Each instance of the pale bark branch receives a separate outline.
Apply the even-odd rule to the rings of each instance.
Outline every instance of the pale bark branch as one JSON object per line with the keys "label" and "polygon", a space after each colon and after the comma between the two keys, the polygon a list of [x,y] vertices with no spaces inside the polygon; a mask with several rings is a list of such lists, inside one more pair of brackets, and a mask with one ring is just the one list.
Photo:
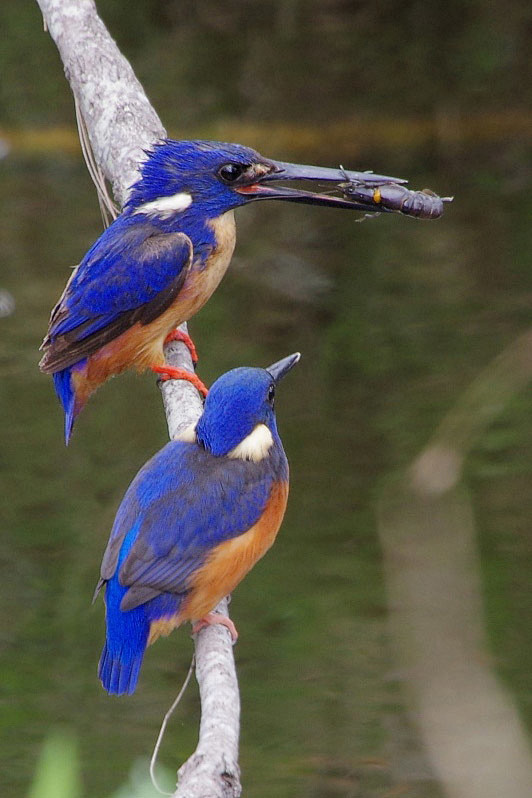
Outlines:
{"label": "pale bark branch", "polygon": [[[144,151],[166,135],[161,122],[148,100],[129,63],[122,55],[99,17],[93,0],[37,0],[42,12],[46,27],[57,46],[64,65],[65,73],[82,114],[96,162],[111,183],[117,201],[122,205],[127,197],[130,186],[138,177],[138,166],[145,156]],[[234,659],[228,630],[218,625],[204,628],[196,637],[196,675],[199,684],[202,710],[198,749],[179,770],[179,783],[175,796],[190,798],[233,798],[240,795],[238,748],[240,704]],[[202,404],[197,391],[187,382],[168,381],[161,386],[170,435],[173,439],[179,430],[197,420],[201,412]],[[172,343],[165,351],[168,363],[192,370],[190,355],[182,343]],[[225,599],[217,609],[227,615],[227,603]]]}

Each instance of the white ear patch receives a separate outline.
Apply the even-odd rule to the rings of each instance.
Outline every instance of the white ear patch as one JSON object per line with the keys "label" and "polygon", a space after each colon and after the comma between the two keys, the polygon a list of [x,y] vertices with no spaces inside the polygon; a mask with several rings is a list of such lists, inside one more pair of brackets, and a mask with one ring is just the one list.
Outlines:
{"label": "white ear patch", "polygon": [[173,440],[177,440],[191,443],[195,443],[197,439],[196,434],[196,423],[194,423],[187,427],[177,434]]}
{"label": "white ear patch", "polygon": [[245,438],[233,449],[228,453],[228,457],[234,459],[241,459],[256,462],[260,462],[268,453],[273,444],[273,438],[270,430],[265,424],[258,424],[250,434]]}
{"label": "white ear patch", "polygon": [[180,192],[170,196],[164,196],[143,204],[135,210],[135,214],[141,213],[149,215],[157,215],[164,219],[170,217],[172,214],[184,211],[192,204],[192,196],[186,192]]}

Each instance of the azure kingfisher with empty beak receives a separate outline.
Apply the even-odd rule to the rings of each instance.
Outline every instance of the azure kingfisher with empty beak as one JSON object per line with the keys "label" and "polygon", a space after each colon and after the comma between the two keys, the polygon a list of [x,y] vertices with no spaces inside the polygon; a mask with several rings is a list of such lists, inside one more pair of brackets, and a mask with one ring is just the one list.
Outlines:
{"label": "azure kingfisher with empty beak", "polygon": [[186,621],[193,621],[193,633],[212,623],[224,623],[236,640],[236,630],[231,620],[212,611],[222,598],[229,594],[273,544],[284,515],[288,493],[288,464],[276,426],[274,399],[277,382],[301,359],[297,352],[266,368],[237,368],[221,376],[209,390],[199,422],[162,448],[138,473],[126,493],[117,514],[103,559],[97,592],[105,585],[106,638],[99,665],[99,677],[108,694],[134,693],[145,651],[159,636],[166,635]]}
{"label": "azure kingfisher with empty beak", "polygon": [[41,371],[51,374],[65,414],[65,437],[68,444],[74,422],[92,392],[108,378],[132,366],[139,371],[150,368],[167,378],[185,378],[202,388],[195,375],[164,365],[163,345],[173,329],[198,311],[214,292],[227,269],[235,246],[234,209],[256,200],[273,199],[374,212],[382,210],[374,203],[271,184],[275,181],[311,180],[337,184],[348,179],[367,186],[388,182],[403,183],[401,179],[366,173],[291,164],[267,159],[246,146],[216,142],[166,140],[154,146],[140,168],[141,178],[133,185],[121,215],[104,231],[75,269],[51,315],[49,329],[42,345]]}

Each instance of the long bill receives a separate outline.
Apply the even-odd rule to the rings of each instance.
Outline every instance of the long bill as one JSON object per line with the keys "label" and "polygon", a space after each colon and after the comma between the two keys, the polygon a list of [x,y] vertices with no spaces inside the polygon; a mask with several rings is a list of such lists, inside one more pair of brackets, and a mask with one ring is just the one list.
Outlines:
{"label": "long bill", "polygon": [[267,367],[266,371],[268,371],[276,384],[291,370],[293,366],[297,364],[301,357],[301,353],[298,352],[286,357]]}
{"label": "long bill", "polygon": [[391,183],[401,185],[407,183],[405,179],[381,175],[370,172],[347,171],[341,168],[331,168],[287,163],[279,161],[270,161],[271,170],[257,178],[256,182],[247,186],[238,187],[236,190],[250,200],[273,199],[317,205],[338,207],[369,212],[382,212],[387,210],[372,202],[355,201],[344,197],[292,188],[285,186],[271,186],[265,184],[280,181],[315,181],[327,184],[334,184],[333,189],[338,189],[341,184],[352,183],[365,188],[374,188]]}

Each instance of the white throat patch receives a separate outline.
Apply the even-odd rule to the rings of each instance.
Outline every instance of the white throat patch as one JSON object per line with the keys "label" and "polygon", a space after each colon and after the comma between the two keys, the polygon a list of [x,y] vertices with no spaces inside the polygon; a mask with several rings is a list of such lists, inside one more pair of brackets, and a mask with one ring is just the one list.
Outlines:
{"label": "white throat patch", "polygon": [[228,457],[234,459],[241,459],[255,462],[259,462],[266,457],[273,444],[273,438],[270,430],[265,424],[258,424],[250,434],[245,438],[233,449],[228,453]]}
{"label": "white throat patch", "polygon": [[152,201],[143,204],[135,210],[135,214],[141,213],[149,215],[156,215],[164,219],[168,218],[175,213],[181,212],[187,209],[192,203],[192,195],[186,192],[180,192],[173,195],[160,197]]}

